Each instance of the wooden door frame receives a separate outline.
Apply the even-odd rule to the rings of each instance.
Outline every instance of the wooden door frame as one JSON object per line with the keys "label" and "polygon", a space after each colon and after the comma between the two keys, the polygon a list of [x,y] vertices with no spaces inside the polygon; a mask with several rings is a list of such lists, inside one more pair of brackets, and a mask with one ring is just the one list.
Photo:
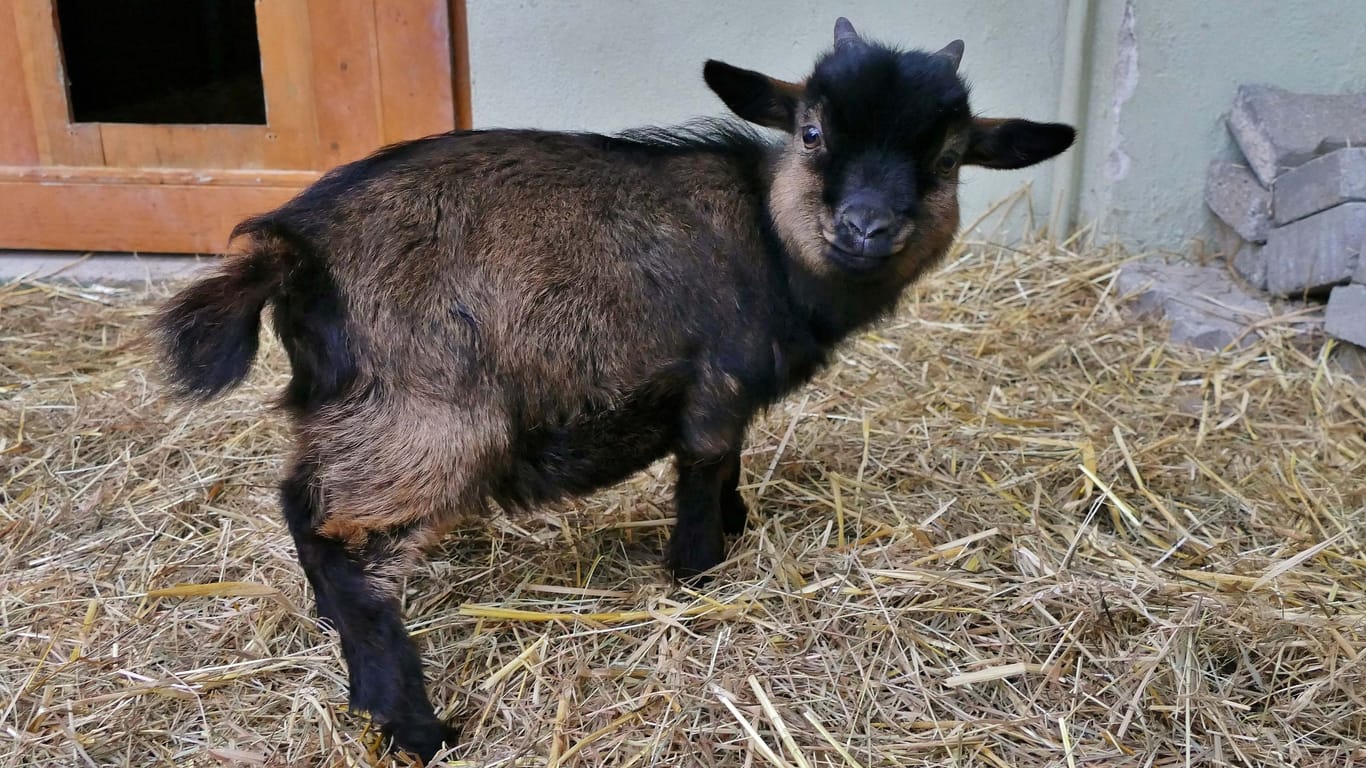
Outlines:
{"label": "wooden door frame", "polygon": [[[465,0],[375,0],[373,21],[354,13],[348,17],[361,28],[347,28],[348,15],[336,12],[335,0],[275,0],[313,30],[325,30],[303,56],[312,56],[308,78],[314,110],[294,110],[294,115],[311,112],[316,122],[303,129],[313,142],[304,152],[307,162],[276,161],[271,168],[205,168],[111,167],[91,154],[53,152],[54,142],[91,142],[92,127],[116,124],[72,123],[66,111],[59,131],[51,131],[52,88],[43,88],[44,61],[33,61],[32,46],[17,46],[21,34],[42,35],[40,5],[51,11],[52,0],[14,0],[12,18],[0,18],[0,65],[20,64],[24,75],[0,84],[0,139],[0,249],[162,253],[222,253],[232,226],[245,216],[279,206],[334,165],[358,158],[392,141],[471,125],[470,88]],[[264,129],[269,126],[164,126],[192,131],[216,128]],[[445,46],[446,68],[430,66],[430,53]],[[445,25],[430,24],[437,7],[445,14]],[[57,106],[69,111],[69,99],[58,94]],[[348,101],[334,98],[336,93],[350,93]],[[61,66],[59,56],[46,66]],[[338,50],[320,48],[336,43]]]}
{"label": "wooden door frame", "polygon": [[[233,158],[231,167],[283,170],[309,170],[315,168],[316,102],[278,88],[264,89],[266,124],[152,124],[72,120],[70,96],[52,90],[51,79],[65,79],[65,65],[57,30],[55,0],[14,0],[13,14],[18,38],[23,41],[24,77],[33,115],[41,166],[119,167],[137,169],[159,166],[183,168],[220,168],[212,161]],[[292,1],[258,3],[255,7],[262,77],[265,82],[297,84],[301,90],[312,91],[311,41],[290,38],[310,33],[308,4]]]}
{"label": "wooden door frame", "polygon": [[450,24],[452,92],[455,114],[455,128],[463,130],[472,129],[473,119],[471,103],[471,78],[468,36],[468,21],[466,0],[448,0],[448,17]]}

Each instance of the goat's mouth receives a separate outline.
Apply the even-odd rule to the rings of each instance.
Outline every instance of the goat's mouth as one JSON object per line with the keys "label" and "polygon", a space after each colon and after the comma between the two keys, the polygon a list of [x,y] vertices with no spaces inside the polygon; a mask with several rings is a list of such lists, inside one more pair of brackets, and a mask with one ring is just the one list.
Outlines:
{"label": "goat's mouth", "polygon": [[849,273],[858,274],[871,272],[885,265],[888,261],[888,256],[881,254],[869,255],[853,253],[834,244],[829,244],[826,250],[826,257],[842,270]]}
{"label": "goat's mouth", "polygon": [[826,243],[825,257],[844,272],[852,274],[862,274],[871,272],[887,264],[892,252],[881,248],[870,251],[866,250],[859,252],[846,247],[834,233],[822,227],[821,234]]}

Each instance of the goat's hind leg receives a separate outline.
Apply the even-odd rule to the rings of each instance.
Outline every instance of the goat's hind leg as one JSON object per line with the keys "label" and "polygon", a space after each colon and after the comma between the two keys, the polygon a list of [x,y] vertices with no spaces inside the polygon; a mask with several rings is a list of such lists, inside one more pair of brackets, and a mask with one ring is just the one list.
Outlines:
{"label": "goat's hind leg", "polygon": [[397,747],[415,753],[428,762],[444,743],[454,744],[457,733],[437,719],[425,691],[421,658],[402,621],[396,583],[411,560],[411,533],[405,536],[403,531],[377,531],[357,547],[319,531],[326,517],[313,483],[313,468],[303,462],[295,468],[281,490],[285,516],[296,545],[299,561],[316,595],[320,615],[337,630],[349,673],[351,706],[370,715]]}
{"label": "goat's hind leg", "polygon": [[326,627],[336,628],[336,611],[326,582],[322,580],[322,551],[313,534],[314,528],[322,516],[318,514],[320,505],[313,483],[312,467],[297,461],[280,487],[282,513],[295,543],[297,557],[314,594],[318,616]]}

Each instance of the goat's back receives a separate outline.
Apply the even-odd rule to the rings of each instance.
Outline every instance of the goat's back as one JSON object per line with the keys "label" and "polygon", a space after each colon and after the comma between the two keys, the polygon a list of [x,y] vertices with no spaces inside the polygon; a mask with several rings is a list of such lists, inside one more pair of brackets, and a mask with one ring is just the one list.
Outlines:
{"label": "goat's back", "polygon": [[585,402],[610,400],[647,384],[663,370],[672,370],[708,338],[740,332],[772,281],[759,235],[763,191],[755,156],[733,148],[687,150],[601,136],[530,131],[491,131],[447,134],[393,147],[338,169],[260,222],[299,236],[336,286],[361,370],[388,387],[423,392],[439,398],[458,397],[474,383],[496,379],[502,388],[517,395],[517,409],[528,422],[570,414]]}

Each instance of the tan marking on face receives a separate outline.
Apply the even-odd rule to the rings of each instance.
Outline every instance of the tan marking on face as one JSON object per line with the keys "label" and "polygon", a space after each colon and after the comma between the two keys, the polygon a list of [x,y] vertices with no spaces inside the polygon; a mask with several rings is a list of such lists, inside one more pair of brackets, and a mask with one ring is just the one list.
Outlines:
{"label": "tan marking on face", "polygon": [[[777,165],[769,202],[776,231],[797,260],[818,276],[835,276],[841,271],[826,255],[827,245],[835,242],[832,219],[821,199],[822,177],[808,166],[801,149],[790,149],[784,152]],[[920,200],[920,215],[903,223],[893,240],[888,279],[899,284],[908,284],[940,261],[953,241],[959,222],[959,206],[957,194],[958,169],[954,168],[937,189]],[[945,142],[945,151],[958,145],[965,137],[955,137]]]}
{"label": "tan marking on face", "polygon": [[823,180],[820,174],[810,167],[810,158],[814,153],[827,151],[824,142],[815,150],[806,148],[801,137],[803,126],[814,125],[824,130],[822,114],[818,106],[805,105],[800,108],[795,132],[791,137],[776,166],[774,180],[770,190],[769,204],[776,231],[790,252],[807,268],[818,275],[834,274],[837,270],[825,256],[827,238],[832,237],[833,222],[821,199]]}
{"label": "tan marking on face", "polygon": [[920,200],[920,215],[910,223],[912,231],[902,249],[892,256],[892,280],[899,285],[906,285],[916,280],[939,263],[946,254],[956,235],[960,217],[956,178],[943,184]]}
{"label": "tan marking on face", "polygon": [[906,248],[911,238],[918,230],[916,222],[912,219],[908,219],[894,237],[892,241],[892,252],[895,253],[899,252]]}
{"label": "tan marking on face", "polygon": [[779,159],[770,193],[769,203],[775,229],[787,248],[806,268],[819,275],[833,274],[836,269],[825,256],[826,242],[823,233],[831,228],[830,216],[820,198],[823,181],[818,173],[809,167],[800,148],[788,148]]}

